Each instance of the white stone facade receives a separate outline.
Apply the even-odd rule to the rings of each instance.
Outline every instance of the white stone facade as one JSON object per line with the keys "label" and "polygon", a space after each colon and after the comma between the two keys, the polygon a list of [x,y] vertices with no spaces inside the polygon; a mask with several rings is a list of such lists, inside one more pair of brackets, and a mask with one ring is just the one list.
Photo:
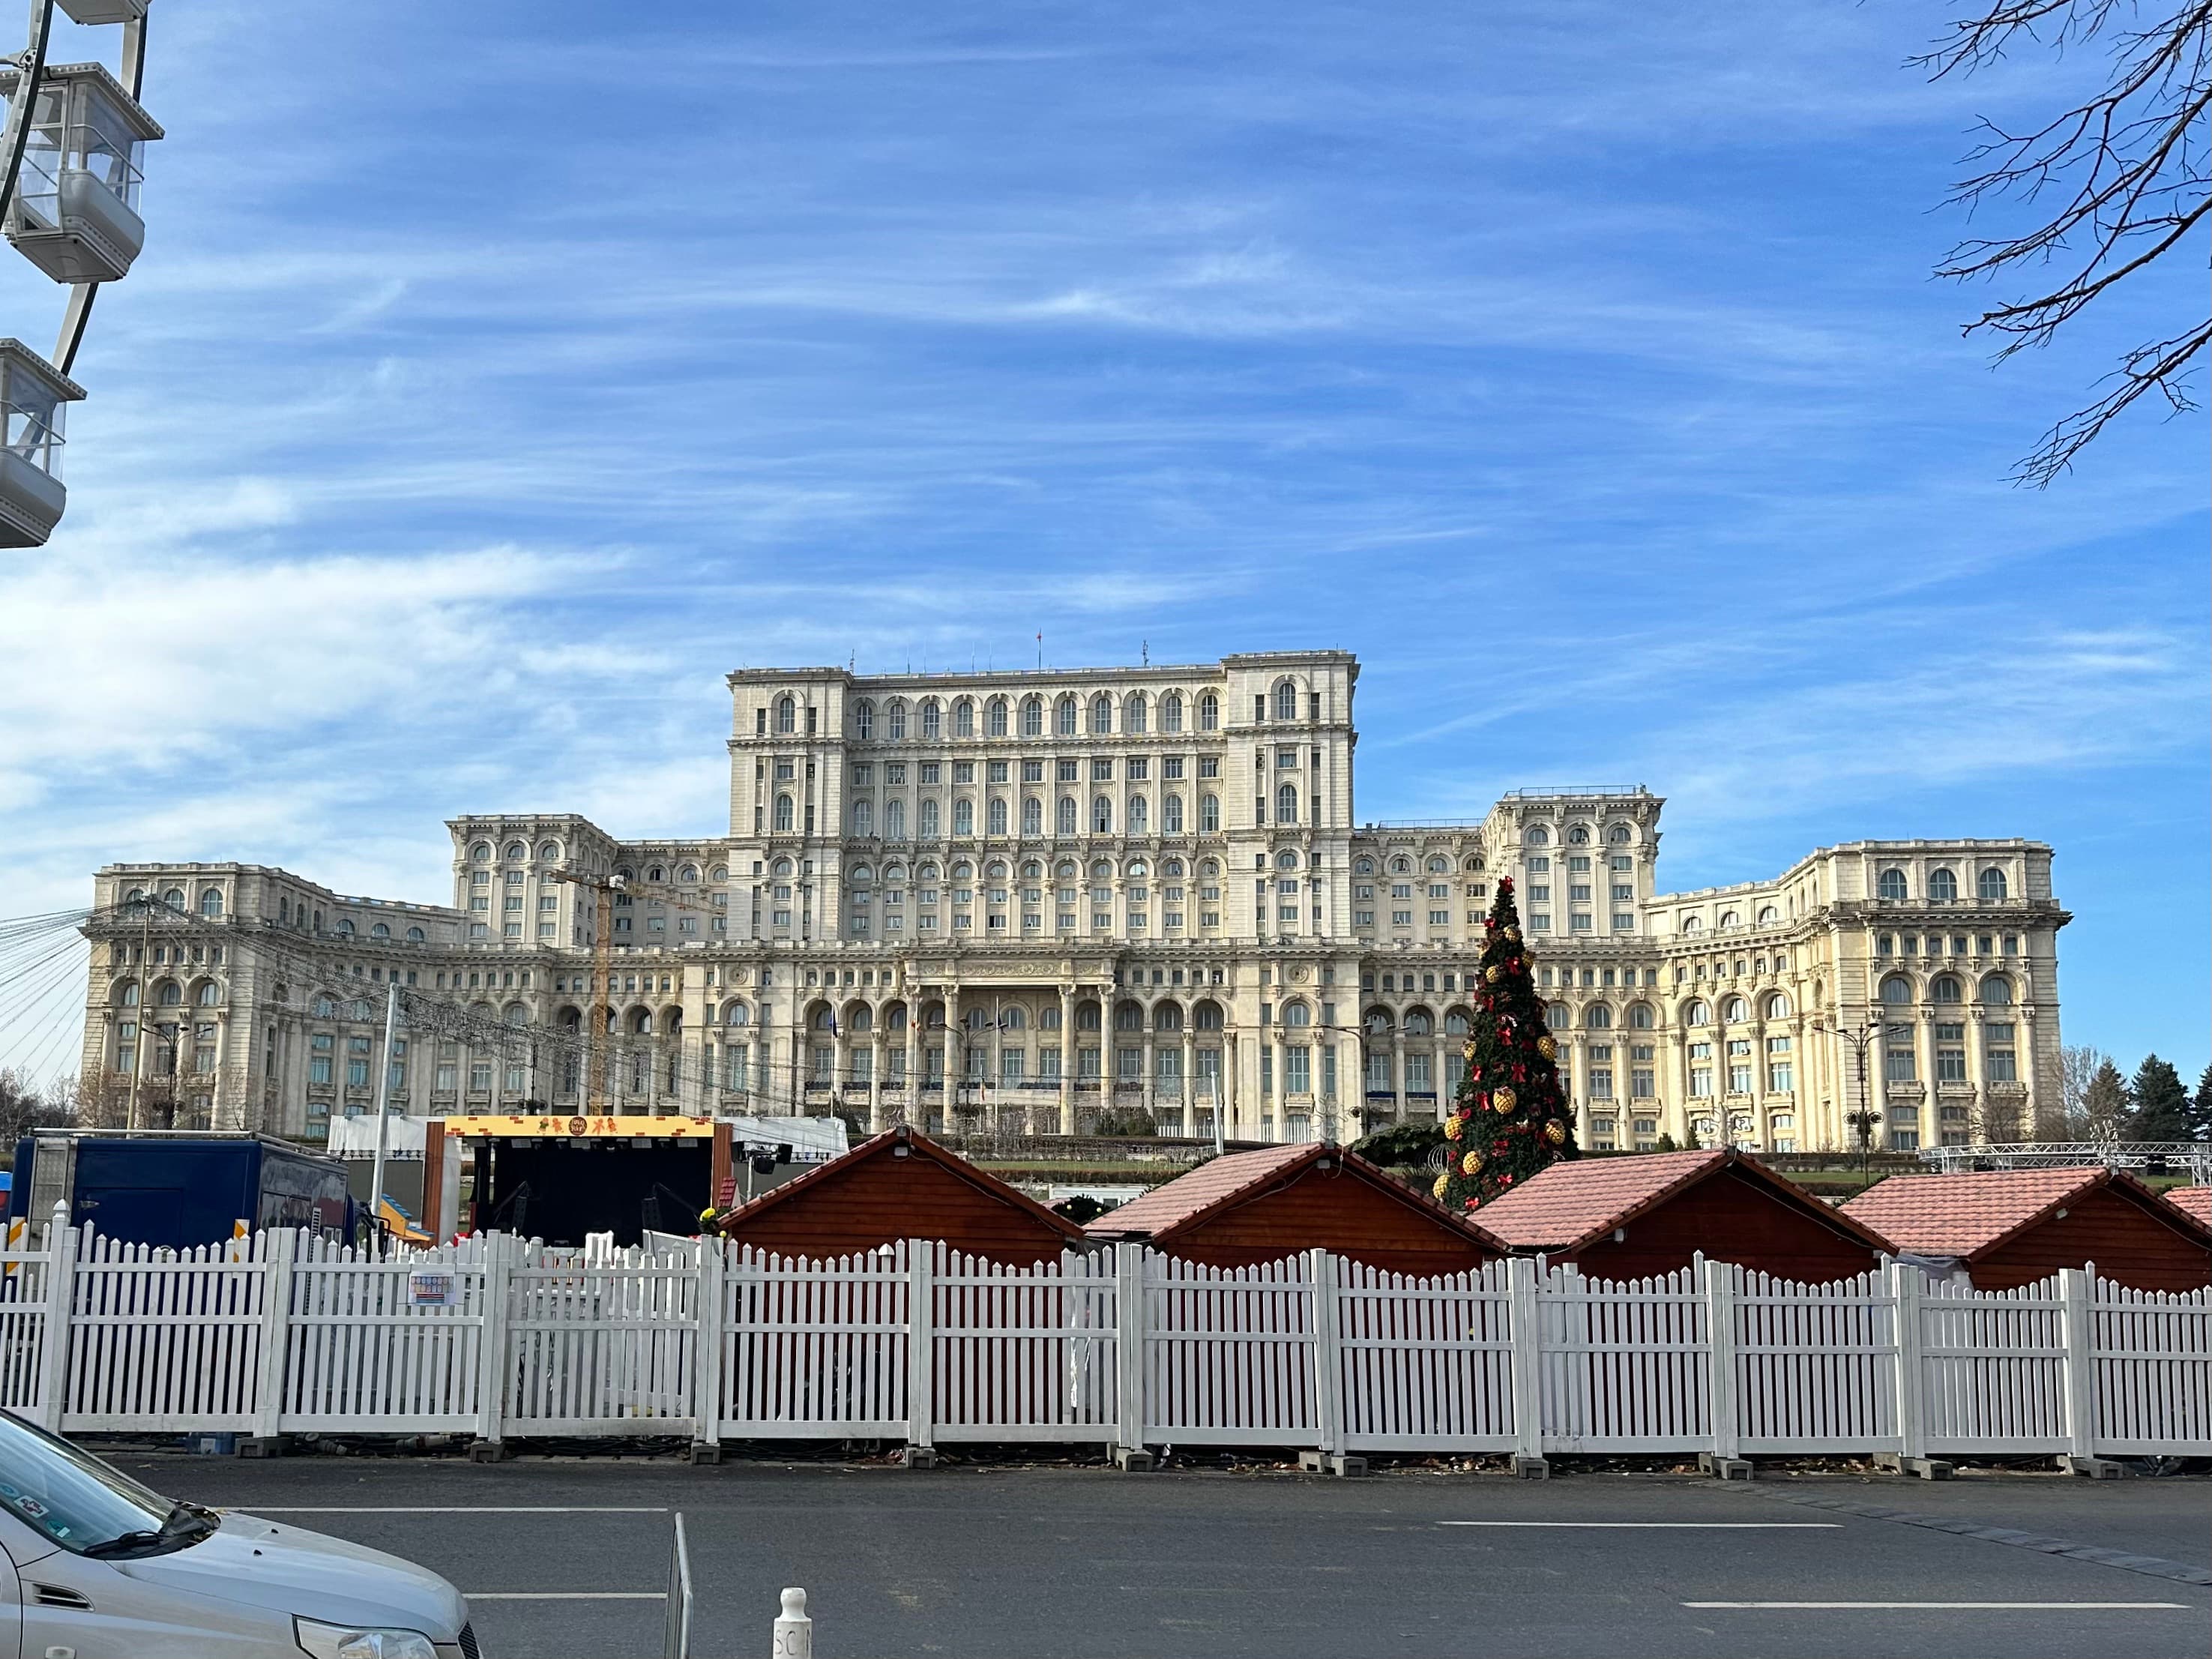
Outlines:
{"label": "white stone facade", "polygon": [[[366,1109],[386,978],[548,1039],[493,1049],[418,1030],[394,1060],[392,1099],[418,1115],[578,1100],[575,1036],[592,1004],[592,946],[604,921],[612,946],[611,1095],[620,1109],[851,1110],[865,1120],[1068,1133],[1145,1110],[1163,1132],[1249,1139],[1300,1139],[1442,1111],[1458,1079],[1468,987],[1495,878],[1513,874],[1587,1145],[1629,1148],[1670,1139],[1804,1152],[1850,1145],[1861,1031],[1880,1146],[1903,1148],[2026,1128],[2057,1095],[2057,906],[2048,847],[2021,840],[1861,842],[1816,850],[1775,879],[1680,894],[1656,890],[1662,799],[1640,787],[1516,790],[1475,823],[1361,824],[1353,798],[1355,660],[1342,652],[1238,654],[1208,665],[869,678],[829,668],[732,673],[731,833],[708,840],[618,842],[575,815],[488,814],[455,817],[451,907],[349,899],[278,870],[238,864],[109,866],[96,876],[96,905],[169,894],[195,921],[151,949],[125,925],[98,925],[83,1060],[88,1076],[177,1066],[179,1106],[194,1119],[317,1138],[332,1116]],[[601,917],[592,890],[547,878],[553,869],[623,874],[632,885]]]}

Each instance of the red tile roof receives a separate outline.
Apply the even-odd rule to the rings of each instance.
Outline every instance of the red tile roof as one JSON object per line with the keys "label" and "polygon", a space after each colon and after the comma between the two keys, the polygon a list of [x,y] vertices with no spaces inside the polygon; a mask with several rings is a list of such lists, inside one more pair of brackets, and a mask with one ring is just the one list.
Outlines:
{"label": "red tile roof", "polygon": [[2212,1227],[2212,1187],[2197,1186],[2170,1189],[2164,1195],[2166,1200],[2203,1224]]}
{"label": "red tile roof", "polygon": [[1733,1167],[1771,1190],[1777,1199],[1818,1218],[1875,1250],[1890,1250],[1888,1241],[1731,1147],[1582,1159],[1556,1163],[1519,1188],[1496,1199],[1476,1212],[1475,1220],[1517,1250],[1568,1251],[1592,1243],[1724,1169]]}
{"label": "red tile roof", "polygon": [[1875,1185],[1843,1206],[1844,1212],[1893,1239],[1899,1249],[1917,1255],[1969,1259],[1991,1249],[2091,1188],[2113,1180],[2116,1172],[2100,1166],[1894,1176]]}
{"label": "red tile roof", "polygon": [[1085,1231],[1094,1238],[1160,1238],[1201,1218],[1249,1200],[1291,1177],[1325,1156],[1340,1159],[1343,1170],[1493,1251],[1502,1249],[1501,1243],[1474,1220],[1456,1215],[1342,1147],[1321,1142],[1274,1146],[1218,1157],[1094,1219]]}

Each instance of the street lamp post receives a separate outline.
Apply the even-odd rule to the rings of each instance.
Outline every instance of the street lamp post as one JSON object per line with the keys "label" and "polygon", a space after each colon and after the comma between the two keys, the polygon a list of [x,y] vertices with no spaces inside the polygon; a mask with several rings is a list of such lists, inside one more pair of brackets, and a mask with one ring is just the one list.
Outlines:
{"label": "street lamp post", "polygon": [[1857,1090],[1857,1108],[1845,1115],[1844,1121],[1854,1130],[1860,1151],[1863,1183],[1869,1172],[1872,1135],[1881,1119],[1872,1104],[1868,1073],[1868,1050],[1881,1037],[1884,1024],[1881,1012],[1874,1009],[1858,1025],[1846,1026],[1839,1022],[1827,1027],[1833,1034],[1853,1046]]}

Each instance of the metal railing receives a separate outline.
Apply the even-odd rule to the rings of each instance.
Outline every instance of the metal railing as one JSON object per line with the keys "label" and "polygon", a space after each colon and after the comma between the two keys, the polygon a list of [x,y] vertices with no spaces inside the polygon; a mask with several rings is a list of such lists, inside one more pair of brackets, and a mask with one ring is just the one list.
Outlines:
{"label": "metal railing", "polygon": [[2100,1165],[2122,1169],[2176,1169],[2187,1170],[2198,1184],[2212,1184],[2212,1142],[2146,1142],[2084,1140],[2071,1142],[2003,1143],[1923,1148],[1919,1158],[1945,1172],[1980,1169],[2001,1170]]}

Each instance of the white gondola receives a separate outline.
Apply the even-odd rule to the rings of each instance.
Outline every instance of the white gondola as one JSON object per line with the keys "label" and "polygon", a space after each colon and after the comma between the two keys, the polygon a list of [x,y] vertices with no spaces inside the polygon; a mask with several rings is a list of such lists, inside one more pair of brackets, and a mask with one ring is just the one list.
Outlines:
{"label": "white gondola", "polygon": [[62,9],[76,23],[89,26],[133,22],[143,19],[147,11],[149,0],[58,0]]}
{"label": "white gondola", "polygon": [[[55,281],[66,283],[116,281],[125,274],[143,246],[145,227],[137,210],[144,143],[164,136],[161,129],[106,68],[93,63],[47,67],[40,76],[5,230],[8,240]],[[0,89],[12,100],[21,82],[18,70],[0,71]]]}
{"label": "white gondola", "polygon": [[0,547],[21,548],[43,545],[64,512],[67,495],[61,479],[63,404],[83,398],[84,389],[14,338],[0,338],[0,416],[4,416],[4,441],[0,442]]}

